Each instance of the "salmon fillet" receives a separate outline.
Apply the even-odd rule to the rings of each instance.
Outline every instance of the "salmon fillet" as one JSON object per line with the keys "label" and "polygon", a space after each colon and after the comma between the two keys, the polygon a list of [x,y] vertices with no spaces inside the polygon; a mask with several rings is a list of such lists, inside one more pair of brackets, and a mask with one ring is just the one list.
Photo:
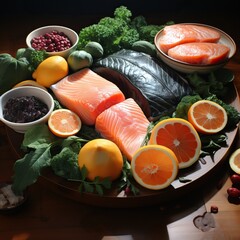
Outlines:
{"label": "salmon fillet", "polygon": [[199,42],[195,43],[188,43],[179,45],[173,48],[169,49],[168,54],[171,57],[177,60],[185,62],[191,64],[213,64],[218,63],[224,60],[228,57],[230,51],[229,47],[226,46],[222,44],[214,43],[202,43]]}
{"label": "salmon fillet", "polygon": [[116,85],[102,77],[97,74],[91,70],[87,68],[85,68],[64,78],[55,84],[50,87],[56,97],[62,105],[75,112],[81,119],[84,124],[89,125],[94,125],[97,117],[101,112],[115,104],[116,104],[125,100],[125,96]]}
{"label": "salmon fillet", "polygon": [[166,26],[163,31],[161,38],[159,40],[159,45],[161,50],[165,53],[167,53],[169,49],[174,47],[180,44],[192,42],[217,42],[221,38],[220,33],[216,30],[203,26],[201,26],[193,24],[173,24],[175,25]]}
{"label": "salmon fillet", "polygon": [[96,122],[95,128],[103,137],[112,141],[116,143],[122,152],[127,158],[130,162],[134,153],[142,144],[147,133],[147,129],[149,124],[148,120],[139,106],[132,98],[129,98],[124,101],[113,106],[107,109],[103,112],[97,117]]}

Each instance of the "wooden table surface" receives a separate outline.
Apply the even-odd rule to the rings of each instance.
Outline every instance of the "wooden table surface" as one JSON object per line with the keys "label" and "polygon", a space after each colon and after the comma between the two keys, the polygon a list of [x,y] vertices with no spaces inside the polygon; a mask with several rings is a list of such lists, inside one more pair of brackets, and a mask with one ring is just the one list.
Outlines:
{"label": "wooden table surface", "polygon": [[[5,213],[0,212],[0,240],[55,239],[114,239],[132,239],[136,240],[149,239],[194,239],[239,239],[240,233],[240,206],[229,202],[227,198],[227,188],[231,186],[229,174],[228,158],[226,162],[216,175],[212,177],[211,182],[183,198],[170,201],[169,204],[136,208],[104,208],[85,205],[58,194],[47,187],[40,178],[35,184],[30,187],[28,199],[24,206],[17,211]],[[35,16],[8,18],[9,21],[1,22],[0,53],[7,52],[14,55],[17,49],[25,46],[25,37],[33,29],[44,25],[55,24],[69,26],[77,31],[81,28],[97,21],[99,16],[89,16],[76,16],[69,19],[63,17],[51,16],[46,17]],[[227,19],[214,16],[207,18],[191,15],[187,17],[184,13],[181,17],[177,14],[167,19],[179,22],[200,22],[221,28],[233,37],[237,45],[237,51],[233,59],[225,66],[234,72],[235,77],[234,82],[240,94],[240,29],[238,17],[232,16]],[[12,169],[17,156],[10,146],[6,133],[6,127],[0,122],[0,182],[10,180],[13,174]],[[215,223],[214,227],[204,232],[195,227],[193,221],[195,217],[201,216],[206,212],[210,213],[211,206],[217,206],[219,212],[215,214],[211,213]],[[163,24],[167,17],[152,17],[153,21]],[[240,146],[237,136],[235,149]]]}

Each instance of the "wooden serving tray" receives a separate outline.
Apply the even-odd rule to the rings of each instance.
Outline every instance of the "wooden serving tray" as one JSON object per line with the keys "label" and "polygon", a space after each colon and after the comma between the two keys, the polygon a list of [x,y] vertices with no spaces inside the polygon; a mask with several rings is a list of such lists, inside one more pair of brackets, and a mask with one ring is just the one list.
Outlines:
{"label": "wooden serving tray", "polygon": [[[63,196],[85,204],[104,207],[114,207],[118,208],[146,206],[158,204],[163,204],[171,200],[181,197],[198,188],[210,180],[212,176],[216,173],[226,160],[229,155],[233,150],[235,141],[238,131],[238,126],[235,128],[228,132],[226,132],[228,138],[227,143],[227,147],[222,148],[216,152],[213,159],[208,156],[196,162],[195,164],[188,168],[180,170],[178,177],[170,186],[164,189],[155,191],[146,189],[135,183],[135,186],[139,188],[140,194],[136,196],[125,196],[123,192],[118,192],[117,183],[112,189],[105,192],[103,196],[90,193],[81,193],[78,191],[79,183],[65,180],[64,178],[56,176],[50,168],[44,169],[41,174],[41,180],[49,188]],[[17,133],[9,128],[6,128],[7,134],[11,148],[15,151],[17,158],[21,158],[23,154],[20,149],[23,138],[23,134]],[[233,86],[228,95],[228,103],[235,107],[240,112],[240,108],[239,97],[234,85]],[[183,177],[192,180],[185,183],[179,181],[179,177]]]}

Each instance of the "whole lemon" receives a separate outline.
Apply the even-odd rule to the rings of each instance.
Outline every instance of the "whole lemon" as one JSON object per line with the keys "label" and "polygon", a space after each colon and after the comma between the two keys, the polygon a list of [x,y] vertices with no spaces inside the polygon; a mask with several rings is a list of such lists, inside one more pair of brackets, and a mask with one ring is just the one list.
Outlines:
{"label": "whole lemon", "polygon": [[108,177],[112,181],[117,179],[121,174],[123,166],[123,157],[121,152],[117,145],[113,142],[109,140],[105,139],[94,139],[85,144],[80,150],[78,157],[78,161],[80,169],[84,166],[87,168],[88,172],[87,178],[92,181],[97,177],[103,179]]}
{"label": "whole lemon", "polygon": [[52,56],[47,58],[40,63],[37,68],[33,73],[32,77],[37,80],[36,81],[36,82],[43,86],[48,88],[49,87],[64,77],[68,75],[69,69],[68,64],[65,58],[61,56]]}

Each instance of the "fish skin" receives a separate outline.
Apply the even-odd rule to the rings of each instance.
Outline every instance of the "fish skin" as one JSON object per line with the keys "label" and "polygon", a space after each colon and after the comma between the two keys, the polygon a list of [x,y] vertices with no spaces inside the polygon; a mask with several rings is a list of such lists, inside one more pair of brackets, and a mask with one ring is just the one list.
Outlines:
{"label": "fish skin", "polygon": [[159,40],[159,45],[161,50],[165,53],[167,53],[169,49],[181,44],[185,43],[196,42],[210,42],[214,43],[218,42],[221,36],[219,32],[217,30],[203,26],[192,24],[173,24],[175,25],[166,26],[164,29],[160,39]]}
{"label": "fish skin", "polygon": [[96,131],[100,133],[102,137],[115,142],[122,152],[127,158],[130,162],[134,153],[142,144],[144,140],[147,133],[147,129],[150,123],[137,103],[131,98],[129,98],[124,101],[110,107],[103,112],[97,117],[95,127]]}
{"label": "fish skin", "polygon": [[55,84],[50,87],[56,97],[62,105],[75,112],[80,118],[83,123],[87,125],[94,125],[96,118],[101,112],[115,104],[125,100],[125,96],[116,85],[110,82],[97,74],[88,68],[85,68],[81,70],[65,77]]}
{"label": "fish skin", "polygon": [[165,115],[170,115],[174,112],[175,108],[183,96],[193,94],[193,91],[186,80],[175,71],[159,60],[143,53],[124,49],[97,61],[95,63],[92,70],[117,85],[124,94],[126,98],[133,98],[138,104],[149,119],[157,119]]}
{"label": "fish skin", "polygon": [[229,47],[226,46],[222,44],[216,43],[208,43],[198,42],[196,43],[189,43],[181,44],[172,48],[168,50],[168,55],[173,58],[177,60],[185,62],[191,64],[198,64],[202,65],[207,64],[215,64],[223,61],[228,58],[228,56],[230,51]]}

